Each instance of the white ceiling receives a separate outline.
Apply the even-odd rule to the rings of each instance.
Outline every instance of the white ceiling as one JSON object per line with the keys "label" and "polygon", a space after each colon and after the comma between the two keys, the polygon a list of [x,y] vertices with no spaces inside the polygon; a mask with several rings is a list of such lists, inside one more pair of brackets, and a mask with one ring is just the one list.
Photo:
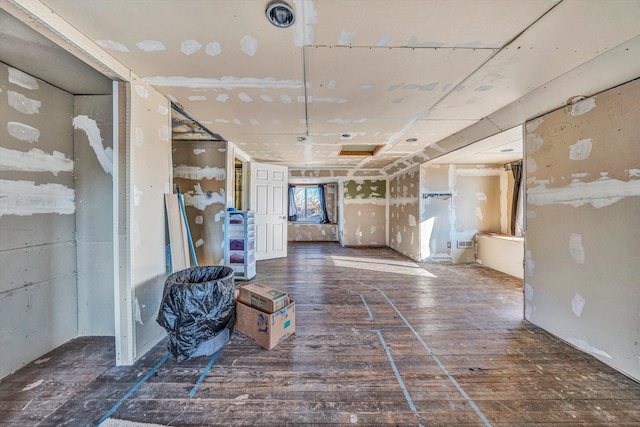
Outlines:
{"label": "white ceiling", "polygon": [[[255,160],[311,169],[333,168],[382,169],[388,174],[427,161],[513,127],[533,117],[562,106],[574,95],[590,95],[640,76],[640,0],[289,0],[297,15],[293,28],[274,28],[265,18],[266,0],[104,0],[100,1],[40,0],[45,5],[182,108],[204,126],[232,142]],[[384,144],[379,153],[371,157],[337,156],[342,144]],[[492,156],[480,145],[478,156],[450,157],[457,161],[502,163],[505,156]]]}

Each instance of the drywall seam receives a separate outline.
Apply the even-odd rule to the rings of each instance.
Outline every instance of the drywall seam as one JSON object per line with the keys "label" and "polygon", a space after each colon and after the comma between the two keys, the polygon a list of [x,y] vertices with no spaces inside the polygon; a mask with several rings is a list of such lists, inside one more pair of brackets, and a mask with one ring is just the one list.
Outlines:
{"label": "drywall seam", "polygon": [[194,78],[178,76],[156,76],[152,77],[145,77],[144,81],[151,86],[213,89],[221,89],[230,90],[242,88],[275,89],[300,89],[304,88],[304,82],[300,80],[277,80],[273,78],[261,78],[225,76],[219,79],[211,78]]}
{"label": "drywall seam", "polygon": [[7,123],[7,130],[9,134],[18,140],[31,143],[38,142],[40,135],[39,129],[33,127],[28,125],[17,122],[11,122],[11,121]]}
{"label": "drywall seam", "polygon": [[575,207],[579,207],[586,204],[590,204],[595,208],[599,208],[611,205],[621,200],[626,197],[635,197],[640,196],[640,180],[621,181],[607,177],[603,177],[597,180],[586,183],[574,178],[571,183],[563,187],[555,188],[547,188],[547,181],[536,181],[538,185],[527,190],[527,203],[532,205],[541,206],[553,204],[563,204]]}
{"label": "drywall seam", "polygon": [[204,167],[204,168],[193,166],[188,166],[183,164],[178,166],[174,168],[174,177],[195,180],[210,179],[221,180],[225,179],[226,172],[224,168],[210,167]]}
{"label": "drywall seam", "polygon": [[57,176],[59,172],[73,172],[74,162],[63,154],[54,150],[53,154],[49,154],[39,149],[34,148],[27,152],[8,149],[0,147],[0,170],[24,171],[39,172],[50,172]]}
{"label": "drywall seam", "polygon": [[37,185],[32,181],[22,181],[0,180],[0,216],[7,215],[12,215],[25,216],[42,213],[71,214],[75,213],[74,190],[63,185],[59,184],[47,184]]}
{"label": "drywall seam", "polygon": [[104,147],[102,141],[100,130],[95,120],[92,119],[85,115],[79,115],[73,118],[73,125],[74,129],[81,129],[86,133],[90,145],[96,155],[98,161],[106,173],[113,175],[113,152],[111,147]]}

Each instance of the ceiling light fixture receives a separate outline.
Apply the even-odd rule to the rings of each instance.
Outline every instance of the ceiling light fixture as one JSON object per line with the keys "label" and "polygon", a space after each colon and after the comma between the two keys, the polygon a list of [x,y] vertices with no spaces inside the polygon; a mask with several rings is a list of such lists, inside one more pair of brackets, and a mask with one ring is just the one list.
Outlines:
{"label": "ceiling light fixture", "polygon": [[274,26],[281,28],[287,28],[294,24],[295,19],[295,15],[293,10],[287,3],[280,1],[276,1],[269,3],[265,12],[268,19]]}

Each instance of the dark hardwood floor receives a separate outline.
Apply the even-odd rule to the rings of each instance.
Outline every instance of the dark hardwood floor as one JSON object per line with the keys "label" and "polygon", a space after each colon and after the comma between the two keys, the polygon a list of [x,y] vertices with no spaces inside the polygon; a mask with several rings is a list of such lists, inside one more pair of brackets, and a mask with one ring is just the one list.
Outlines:
{"label": "dark hardwood floor", "polygon": [[417,264],[388,248],[343,248],[336,244],[297,244],[289,245],[289,258],[259,262],[256,280],[289,292],[296,302],[296,334],[268,352],[237,332],[216,358],[206,357],[180,362],[168,356],[166,341],[161,342],[132,367],[115,367],[113,338],[78,338],[44,356],[0,382],[0,425],[33,426],[92,426],[107,418],[174,426],[187,425],[425,425],[640,425],[640,385],[596,360],[522,320],[522,281],[478,265],[455,265],[439,263]]}

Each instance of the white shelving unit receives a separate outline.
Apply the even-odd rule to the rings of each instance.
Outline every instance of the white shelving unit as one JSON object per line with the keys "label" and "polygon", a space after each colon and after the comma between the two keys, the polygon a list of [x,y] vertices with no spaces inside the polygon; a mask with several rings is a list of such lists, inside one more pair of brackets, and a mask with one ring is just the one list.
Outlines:
{"label": "white shelving unit", "polygon": [[225,263],[233,269],[235,273],[235,278],[243,280],[250,280],[255,276],[256,272],[255,247],[255,220],[253,211],[227,211],[225,214],[225,244],[224,249],[225,259]]}

